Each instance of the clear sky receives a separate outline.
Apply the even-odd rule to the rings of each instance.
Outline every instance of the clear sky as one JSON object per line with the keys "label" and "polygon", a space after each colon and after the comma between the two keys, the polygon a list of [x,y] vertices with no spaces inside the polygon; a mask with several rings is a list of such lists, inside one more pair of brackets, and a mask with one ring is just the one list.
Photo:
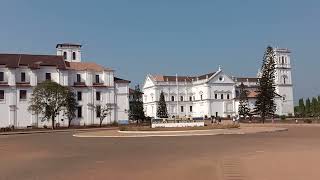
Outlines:
{"label": "clear sky", "polygon": [[149,73],[191,75],[217,71],[219,64],[229,75],[242,76],[255,76],[257,71],[261,64],[263,53],[268,45],[291,49],[294,68],[293,76],[295,87],[295,98],[320,95],[319,71],[320,61],[318,53],[320,40],[320,0],[313,0],[219,0],[103,0],[99,1],[91,0],[56,0],[52,1],[38,0],[1,0],[0,11],[0,53],[22,53],[55,54],[55,44],[63,42],[83,43],[83,56],[85,61],[94,61],[108,67],[114,68],[119,77],[131,80],[134,84],[143,82],[145,75]]}

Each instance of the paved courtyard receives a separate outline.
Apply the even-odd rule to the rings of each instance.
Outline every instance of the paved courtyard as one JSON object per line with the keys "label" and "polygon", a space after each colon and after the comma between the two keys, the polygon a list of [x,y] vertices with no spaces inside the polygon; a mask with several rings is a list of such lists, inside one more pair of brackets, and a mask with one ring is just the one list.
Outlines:
{"label": "paved courtyard", "polygon": [[320,126],[303,126],[291,125],[286,127],[290,130],[270,133],[206,136],[165,137],[129,138],[87,138],[73,137],[71,132],[61,133],[20,135],[0,136],[0,179],[17,180],[29,180],[33,179],[42,180],[46,179],[50,180],[73,179],[85,180],[114,179],[124,180],[129,179],[175,179],[180,180],[196,179],[203,180],[207,179],[214,180],[224,179],[231,180],[299,180],[303,179],[316,180],[320,179],[319,167],[320,163]]}

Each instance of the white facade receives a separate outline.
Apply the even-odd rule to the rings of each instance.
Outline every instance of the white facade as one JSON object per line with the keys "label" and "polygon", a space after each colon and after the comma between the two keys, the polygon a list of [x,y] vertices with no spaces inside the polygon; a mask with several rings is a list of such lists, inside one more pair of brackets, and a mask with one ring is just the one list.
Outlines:
{"label": "white facade", "polygon": [[[129,98],[129,81],[124,80],[114,77],[114,71],[103,67],[94,63],[85,63],[81,62],[81,54],[76,55],[76,59],[64,61],[62,56],[40,55],[1,54],[0,55],[0,112],[2,116],[0,122],[0,127],[6,127],[13,126],[17,128],[25,128],[31,126],[42,127],[45,125],[50,127],[51,122],[43,121],[41,115],[35,115],[28,111],[29,102],[34,88],[37,84],[49,78],[54,81],[64,86],[68,86],[73,87],[78,99],[79,107],[76,113],[77,117],[71,123],[75,125],[94,125],[99,124],[99,119],[97,116],[95,106],[109,104],[112,108],[110,115],[104,120],[103,124],[109,124],[113,122],[118,122],[122,120],[128,120]],[[68,121],[62,112],[56,118],[56,122],[61,126],[68,126]],[[68,51],[68,47],[59,46],[57,55],[61,49]],[[16,57],[18,64],[14,65],[6,62],[14,62]],[[60,62],[58,67],[57,62]]]}
{"label": "white facade", "polygon": [[[237,115],[239,102],[237,98],[240,84],[243,83],[252,92],[249,96],[249,104],[251,109],[254,109],[255,99],[255,91],[257,87],[258,78],[243,78],[231,77],[219,68],[218,71],[196,77],[186,76],[174,76],[152,75],[147,75],[143,87],[143,94],[144,109],[147,116],[156,117],[157,109],[157,105],[161,92],[164,92],[168,112],[170,116],[208,117],[215,116],[225,117]],[[281,115],[294,115],[293,96],[293,85],[291,75],[290,52],[286,49],[275,49],[276,63],[276,77],[275,81],[276,85],[276,92],[278,95],[275,100],[277,105],[276,114]]]}

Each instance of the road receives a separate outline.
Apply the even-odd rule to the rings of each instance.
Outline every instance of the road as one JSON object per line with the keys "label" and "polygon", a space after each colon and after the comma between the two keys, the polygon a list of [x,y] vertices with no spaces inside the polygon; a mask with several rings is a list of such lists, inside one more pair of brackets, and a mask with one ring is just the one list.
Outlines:
{"label": "road", "polygon": [[146,179],[167,180],[171,179],[180,180],[191,180],[196,179],[201,180],[212,179],[217,180],[221,179],[232,180],[283,180],[320,179],[320,173],[319,169],[320,163],[320,127],[305,126],[288,126],[289,130],[284,132],[237,135],[202,136],[182,137],[158,137],[136,138],[81,138],[73,137],[71,133],[37,134],[28,135],[0,136],[0,180],[70,180],[74,179],[81,180],[92,180],[107,179],[118,180],[137,179],[141,180]]}

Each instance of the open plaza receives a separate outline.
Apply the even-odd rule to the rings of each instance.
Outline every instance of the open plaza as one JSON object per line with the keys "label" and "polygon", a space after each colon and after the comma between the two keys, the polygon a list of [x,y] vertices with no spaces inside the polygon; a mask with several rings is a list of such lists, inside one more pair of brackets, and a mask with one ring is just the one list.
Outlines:
{"label": "open plaza", "polygon": [[[134,134],[126,133],[119,133],[118,129],[113,129],[82,131],[73,131],[37,134],[11,135],[0,135],[0,147],[1,159],[0,168],[1,180],[17,180],[22,179],[27,180],[44,179],[53,180],[72,179],[83,180],[116,179],[150,179],[161,180],[165,179],[188,180],[198,179],[233,180],[262,180],[277,179],[286,180],[317,179],[320,175],[317,164],[320,160],[318,153],[320,149],[319,139],[320,133],[320,126],[316,124],[264,124],[241,124],[241,128],[234,130],[223,130],[215,129],[210,131],[168,132],[158,132],[156,136],[151,132],[138,133]],[[120,134],[127,137],[116,137]]]}

